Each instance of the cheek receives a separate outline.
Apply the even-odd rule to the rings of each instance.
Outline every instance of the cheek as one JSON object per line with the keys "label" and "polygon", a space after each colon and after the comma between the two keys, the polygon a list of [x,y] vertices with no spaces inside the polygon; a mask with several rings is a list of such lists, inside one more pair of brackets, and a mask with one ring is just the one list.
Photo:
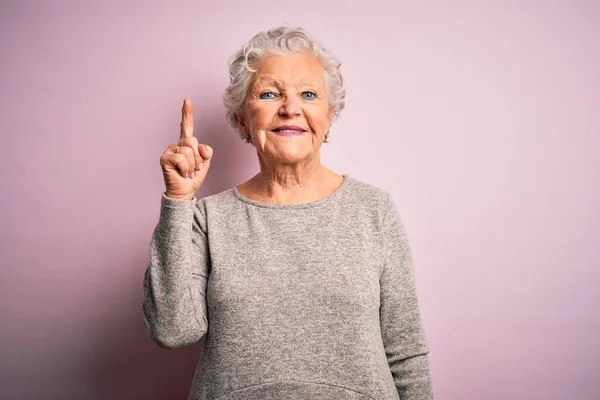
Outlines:
{"label": "cheek", "polygon": [[318,110],[313,110],[316,111],[307,115],[307,120],[312,129],[317,133],[324,134],[327,130],[331,122],[329,115],[328,109],[322,109]]}
{"label": "cheek", "polygon": [[270,126],[274,118],[277,114],[276,109],[273,112],[274,106],[268,107],[264,106],[259,108],[254,108],[249,110],[250,124],[253,130],[263,130]]}

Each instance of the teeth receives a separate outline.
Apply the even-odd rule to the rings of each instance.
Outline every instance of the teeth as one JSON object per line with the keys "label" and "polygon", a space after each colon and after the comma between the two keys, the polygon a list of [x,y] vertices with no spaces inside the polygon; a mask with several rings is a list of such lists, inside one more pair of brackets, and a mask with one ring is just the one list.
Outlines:
{"label": "teeth", "polygon": [[299,130],[277,130],[280,132],[285,132],[289,133],[302,132]]}

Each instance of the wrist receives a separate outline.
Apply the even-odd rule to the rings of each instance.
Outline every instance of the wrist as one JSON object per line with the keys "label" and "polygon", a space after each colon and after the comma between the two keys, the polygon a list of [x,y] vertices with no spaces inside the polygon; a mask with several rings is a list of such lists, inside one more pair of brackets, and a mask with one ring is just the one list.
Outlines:
{"label": "wrist", "polygon": [[165,196],[173,200],[191,200],[195,197],[194,196],[193,194],[184,196],[171,194],[165,191]]}

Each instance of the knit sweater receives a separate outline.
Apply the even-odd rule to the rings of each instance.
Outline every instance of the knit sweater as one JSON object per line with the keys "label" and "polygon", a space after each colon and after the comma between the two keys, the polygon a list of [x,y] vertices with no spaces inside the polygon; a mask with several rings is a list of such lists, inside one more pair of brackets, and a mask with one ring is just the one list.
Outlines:
{"label": "knit sweater", "polygon": [[420,316],[409,244],[393,200],[388,192],[344,174],[343,184],[327,197],[310,203],[281,205],[261,202],[245,197],[236,187],[201,199],[175,200],[162,193],[160,215],[151,239],[149,264],[144,277],[143,321],[152,338],[163,348],[178,348],[205,339],[203,353],[198,363],[189,398],[206,400],[329,399],[352,400],[433,399],[427,356],[429,350]]}

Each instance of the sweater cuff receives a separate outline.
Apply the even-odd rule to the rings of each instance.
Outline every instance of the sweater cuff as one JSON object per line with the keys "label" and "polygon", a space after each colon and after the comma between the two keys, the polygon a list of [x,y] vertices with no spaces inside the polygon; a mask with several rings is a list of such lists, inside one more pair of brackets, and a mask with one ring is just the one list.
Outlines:
{"label": "sweater cuff", "polygon": [[161,196],[161,201],[160,216],[159,220],[162,225],[173,226],[189,225],[193,217],[193,211],[197,201],[198,200],[194,197],[190,200],[184,200],[174,199],[167,197],[164,191]]}

